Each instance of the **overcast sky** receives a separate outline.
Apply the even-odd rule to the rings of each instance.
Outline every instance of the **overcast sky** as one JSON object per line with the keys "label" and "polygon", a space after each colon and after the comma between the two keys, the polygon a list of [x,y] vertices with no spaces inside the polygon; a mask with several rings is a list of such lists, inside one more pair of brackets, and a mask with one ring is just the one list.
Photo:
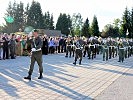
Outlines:
{"label": "overcast sky", "polygon": [[[56,22],[58,17],[60,13],[63,13],[70,14],[72,17],[73,13],[79,13],[81,14],[84,21],[85,21],[88,16],[88,18],[90,22],[91,25],[91,23],[94,15],[98,16],[97,17],[100,30],[101,31],[106,24],[112,23],[114,19],[119,18],[121,18],[124,11],[127,6],[129,10],[131,10],[133,6],[133,0],[34,0],[40,2],[42,9],[43,13],[47,11],[49,11],[51,15],[52,13],[54,17],[54,22]],[[9,1],[15,2],[13,1],[15,0],[0,0],[0,24],[4,22],[3,17],[6,9],[7,9]],[[16,0],[17,4],[20,1],[22,1],[26,6],[28,2],[31,4],[32,0]]]}

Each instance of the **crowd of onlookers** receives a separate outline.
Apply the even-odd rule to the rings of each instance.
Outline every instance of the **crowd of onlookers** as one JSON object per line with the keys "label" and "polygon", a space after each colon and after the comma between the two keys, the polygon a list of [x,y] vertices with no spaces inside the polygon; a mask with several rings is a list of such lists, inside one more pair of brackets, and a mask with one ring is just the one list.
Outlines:
{"label": "crowd of onlookers", "polygon": [[[9,58],[14,59],[15,59],[16,56],[28,56],[31,50],[30,39],[34,37],[24,34],[13,34],[15,33],[8,34],[6,33],[2,34],[1,32],[0,37],[0,60],[11,59]],[[46,55],[50,53],[50,54],[57,53],[61,53],[66,52],[66,41],[65,43],[66,38],[64,37],[48,37],[45,35],[40,35],[40,36],[42,39],[43,43],[42,50],[42,54]]]}
{"label": "crowd of onlookers", "polygon": [[0,59],[4,59],[3,60],[11,58],[11,59],[15,59],[16,56],[19,56],[23,54],[23,50],[25,47],[25,45],[27,37],[25,36],[22,37],[21,35],[10,34],[4,33],[5,34],[0,34]]}

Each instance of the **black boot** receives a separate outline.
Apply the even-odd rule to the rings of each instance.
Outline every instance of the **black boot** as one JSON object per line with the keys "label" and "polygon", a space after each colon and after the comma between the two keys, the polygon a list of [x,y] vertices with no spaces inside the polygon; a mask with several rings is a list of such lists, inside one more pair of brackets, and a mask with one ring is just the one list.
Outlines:
{"label": "black boot", "polygon": [[72,63],[74,64],[75,65],[76,65],[76,61]]}
{"label": "black boot", "polygon": [[67,55],[64,57],[69,57]]}
{"label": "black boot", "polygon": [[40,73],[40,77],[39,75],[38,79],[42,79],[43,77],[42,73]]}
{"label": "black boot", "polygon": [[79,65],[81,65],[81,60],[79,60]]}
{"label": "black boot", "polygon": [[31,75],[26,76],[28,77],[24,77],[24,79],[31,80]]}

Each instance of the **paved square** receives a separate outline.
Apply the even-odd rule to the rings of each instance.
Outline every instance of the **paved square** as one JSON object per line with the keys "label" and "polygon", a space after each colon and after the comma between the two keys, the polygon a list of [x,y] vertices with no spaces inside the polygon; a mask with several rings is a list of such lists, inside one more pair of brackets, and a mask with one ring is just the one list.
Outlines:
{"label": "paved square", "polygon": [[83,58],[82,65],[78,65],[78,63],[76,66],[72,64],[74,58],[65,58],[65,54],[54,54],[52,56],[51,54],[43,56],[43,62],[44,72],[43,74],[44,78],[40,80],[36,78],[39,76],[38,70],[38,66],[36,63],[34,70],[31,81],[25,80],[24,81],[23,77],[28,75],[27,74],[29,67],[30,58],[28,57],[17,57],[16,59],[12,60],[13,59],[5,60],[0,60],[0,96],[1,100],[32,100],[89,100],[93,99],[101,93],[121,76],[132,67],[133,67],[133,57],[128,58],[122,63],[117,62],[118,58],[117,57],[109,60],[110,61],[102,61],[102,55],[97,55],[97,58],[93,60],[88,60],[87,57]]}

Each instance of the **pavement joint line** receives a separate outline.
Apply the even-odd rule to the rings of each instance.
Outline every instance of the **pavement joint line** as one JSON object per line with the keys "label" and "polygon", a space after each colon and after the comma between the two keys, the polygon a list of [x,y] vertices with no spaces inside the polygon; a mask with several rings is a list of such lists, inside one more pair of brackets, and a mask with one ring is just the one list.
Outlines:
{"label": "pavement joint line", "polygon": [[[102,90],[97,92],[97,90],[95,94],[95,92],[89,95],[90,96],[93,98],[94,98],[100,94],[102,92],[114,82],[110,82],[110,83],[105,85],[105,86],[100,87],[99,90],[101,89]],[[119,75],[119,77],[121,76],[123,75]],[[127,68],[126,70],[128,70]],[[106,83],[108,83],[107,81]],[[117,79],[118,79],[118,78],[117,77]],[[104,87],[104,88],[103,89],[103,87]]]}
{"label": "pavement joint line", "polygon": [[[35,99],[39,98],[40,99],[38,100],[46,98],[41,96],[46,95],[47,95],[46,99],[45,100],[51,99],[51,100],[56,98],[57,99],[71,100],[75,98],[75,100],[83,98],[87,98],[85,100],[91,96],[91,97],[95,97],[96,96],[103,91],[121,76],[129,73],[125,73],[133,66],[131,64],[133,64],[131,58],[124,61],[124,63],[118,63],[116,60],[112,59],[110,61],[104,62],[99,59],[89,60],[89,62],[86,58],[84,62],[83,60],[83,65],[79,66],[77,64],[77,68],[71,64],[69,64],[71,62],[69,58],[68,60],[68,65],[66,64],[63,65],[64,61],[63,61],[61,66],[58,65],[59,61],[56,61],[55,64],[54,68],[63,73],[57,73],[56,70],[51,71],[52,75],[52,77],[48,76],[51,74],[45,76],[43,80],[39,81],[38,80],[37,78],[33,78],[33,79],[30,83],[26,82],[23,80],[19,79],[22,75],[21,73],[18,79],[13,80],[15,76],[14,74],[19,75],[20,72],[23,73],[23,71],[28,71],[28,68],[23,65],[25,64],[20,64],[22,65],[18,66],[17,65],[20,59],[23,59],[25,61],[23,57],[20,57],[16,63],[16,67],[12,65],[8,67],[8,64],[7,66],[2,62],[0,62],[1,65],[1,63],[6,67],[2,68],[0,67],[0,71],[5,70],[4,68],[9,68],[8,72],[12,74],[11,75],[1,72],[3,74],[7,75],[6,79],[7,80],[3,81],[4,78],[0,76],[0,81],[3,83],[0,83],[0,87],[4,88],[3,89],[0,93],[2,93],[1,96],[5,95],[7,100],[8,99],[19,99],[17,98],[23,99],[26,94],[28,95],[28,99]],[[88,93],[82,93],[85,91],[90,88],[92,91],[95,91],[90,94],[92,95],[86,95],[89,94],[89,90]],[[11,91],[15,92],[16,97],[13,97],[13,94],[11,94]],[[29,97],[31,93],[35,96],[33,98]],[[36,77],[37,72],[36,71],[32,77]],[[51,61],[47,62],[52,64],[52,67],[54,63]],[[54,57],[58,56],[58,57],[62,56],[63,57],[62,55],[54,55]],[[48,57],[48,59],[53,59],[52,55],[51,57]],[[77,77],[72,77],[68,75],[76,76]],[[88,83],[92,83],[90,82],[94,81],[91,85]],[[8,63],[12,60],[7,60]],[[45,64],[44,64],[44,66],[49,66]],[[51,69],[47,69],[48,72]],[[37,95],[38,92],[41,95]],[[17,70],[20,68],[21,71]],[[113,69],[114,71],[116,73],[113,73]],[[128,62],[130,61],[130,65]],[[42,93],[40,92],[44,92],[44,94]],[[54,95],[53,99],[52,95]],[[46,62],[48,61],[47,59]],[[104,70],[101,69],[106,69]],[[111,72],[108,71],[110,70]],[[121,72],[119,73],[116,72]],[[46,79],[51,79],[49,80]],[[33,87],[31,86],[34,85]],[[62,94],[61,92],[62,89]],[[80,90],[79,92],[77,91]]]}
{"label": "pavement joint line", "polygon": [[[106,83],[106,82],[105,81],[105,83]],[[89,94],[89,96],[90,96],[90,95]]]}

